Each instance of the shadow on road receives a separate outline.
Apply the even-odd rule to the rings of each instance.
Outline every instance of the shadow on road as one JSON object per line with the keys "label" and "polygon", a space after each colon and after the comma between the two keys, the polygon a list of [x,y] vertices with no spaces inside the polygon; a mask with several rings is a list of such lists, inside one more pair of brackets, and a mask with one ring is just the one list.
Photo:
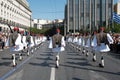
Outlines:
{"label": "shadow on road", "polygon": [[92,69],[79,66],[80,67],[73,65],[67,65],[61,64],[61,66],[68,67],[76,68],[79,69],[88,70],[92,70],[93,71],[105,73],[115,75],[120,75],[120,72],[115,73],[113,72],[101,70],[96,69]]}
{"label": "shadow on road", "polygon": [[45,58],[38,58],[38,57],[35,59],[42,60],[53,60],[53,59],[49,57]]}
{"label": "shadow on road", "polygon": [[84,58],[68,58],[66,59],[77,60],[87,60]]}
{"label": "shadow on road", "polygon": [[2,62],[1,64],[0,62],[0,66],[8,66],[12,63],[10,62]]}
{"label": "shadow on road", "polygon": [[46,54],[47,52],[39,55],[44,56],[53,56],[52,53]]}
{"label": "shadow on road", "polygon": [[[76,52],[76,53],[75,52],[73,53],[73,52],[67,52],[67,55],[70,55],[70,56],[78,56],[77,54],[79,53]],[[80,56],[80,55],[79,56]]]}
{"label": "shadow on road", "polygon": [[85,61],[83,62],[66,62],[66,63],[74,65],[85,66],[89,66],[89,64]]}
{"label": "shadow on road", "polygon": [[13,60],[10,58],[2,58],[2,60]]}
{"label": "shadow on road", "polygon": [[30,62],[29,64],[35,66],[41,66],[46,67],[50,67],[50,66],[47,62],[39,63],[34,63]]}
{"label": "shadow on road", "polygon": [[84,80],[82,79],[76,78],[72,78],[72,80]]}

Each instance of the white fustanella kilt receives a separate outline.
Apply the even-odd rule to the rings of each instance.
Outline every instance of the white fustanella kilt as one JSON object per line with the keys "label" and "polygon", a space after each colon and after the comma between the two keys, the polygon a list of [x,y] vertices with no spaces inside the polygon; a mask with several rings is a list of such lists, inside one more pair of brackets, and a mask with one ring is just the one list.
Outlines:
{"label": "white fustanella kilt", "polygon": [[49,49],[53,48],[52,43],[52,39],[50,39],[48,48],[51,48]]}
{"label": "white fustanella kilt", "polygon": [[65,50],[65,48],[63,47],[58,47],[58,46],[57,44],[55,49],[54,47],[52,50],[52,52],[57,52],[55,53],[60,52],[61,52]]}
{"label": "white fustanella kilt", "polygon": [[30,42],[29,48],[36,46],[35,45],[34,40],[33,42],[33,37],[31,35],[31,44]]}
{"label": "white fustanella kilt", "polygon": [[65,50],[65,48],[64,48],[66,45],[64,39],[64,37],[62,37],[61,44],[63,46],[59,47],[58,46],[57,44],[55,49],[54,47],[53,49],[52,40],[53,39],[50,39],[48,48],[52,49],[52,52],[60,52]]}
{"label": "white fustanella kilt", "polygon": [[83,39],[79,38],[77,44],[80,45],[82,44],[82,40]]}
{"label": "white fustanella kilt", "polygon": [[15,43],[16,47],[14,49],[14,46],[10,47],[10,51],[19,51],[23,50],[23,44],[21,42],[21,35],[19,33]]}
{"label": "white fustanella kilt", "polygon": [[70,42],[72,42],[72,38],[70,36],[67,41]]}
{"label": "white fustanella kilt", "polygon": [[98,45],[95,49],[97,51],[102,52],[106,52],[110,51],[110,49],[108,45],[106,44],[105,46],[105,43],[101,43],[99,47]]}
{"label": "white fustanella kilt", "polygon": [[91,46],[90,43],[90,37],[87,41],[87,42],[85,46],[86,47],[90,47]]}
{"label": "white fustanella kilt", "polygon": [[23,36],[23,46],[27,48],[26,36]]}
{"label": "white fustanella kilt", "polygon": [[73,40],[73,44],[74,43],[78,42],[78,40],[76,36]]}
{"label": "white fustanella kilt", "polygon": [[91,43],[92,48],[93,47],[96,47],[97,46],[97,42],[95,34],[94,37]]}
{"label": "white fustanella kilt", "polygon": [[5,43],[5,46],[9,46],[9,37],[8,37]]}

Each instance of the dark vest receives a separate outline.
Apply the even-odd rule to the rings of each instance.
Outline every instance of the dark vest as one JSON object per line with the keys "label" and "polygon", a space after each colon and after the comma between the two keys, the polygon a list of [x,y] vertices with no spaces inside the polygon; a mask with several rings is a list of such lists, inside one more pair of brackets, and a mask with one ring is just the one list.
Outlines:
{"label": "dark vest", "polygon": [[18,36],[18,34],[15,30],[15,32],[11,33],[9,39],[9,46],[15,46],[15,43]]}
{"label": "dark vest", "polygon": [[55,34],[54,36],[53,34],[52,40],[53,48],[57,47],[56,46],[57,44],[60,48],[61,47],[61,43],[62,35],[60,34]]}
{"label": "dark vest", "polygon": [[100,33],[96,35],[97,40],[97,44],[100,45],[100,43],[110,44],[109,43],[107,39],[107,33]]}
{"label": "dark vest", "polygon": [[26,38],[26,42],[31,43],[31,39],[30,35],[27,35]]}

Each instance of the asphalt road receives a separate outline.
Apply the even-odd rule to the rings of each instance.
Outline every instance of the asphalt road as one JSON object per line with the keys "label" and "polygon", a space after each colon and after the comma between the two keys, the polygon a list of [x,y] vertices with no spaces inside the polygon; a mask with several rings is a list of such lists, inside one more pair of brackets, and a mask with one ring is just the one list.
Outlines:
{"label": "asphalt road", "polygon": [[[1,58],[0,67],[0,80],[120,80],[120,60],[116,58],[109,55],[110,53],[105,54],[104,58],[105,60],[105,67],[103,68],[101,68],[97,65],[99,64],[99,60],[97,59],[97,62],[92,62],[92,53],[89,53],[89,57],[87,57],[83,54],[77,51],[72,46],[68,45],[66,46],[65,51],[60,53],[60,64],[59,68],[55,68],[55,53],[52,53],[51,49],[48,49],[48,43],[46,42],[47,43],[43,43],[40,48],[35,51],[34,50],[34,54],[31,54],[29,57],[24,55],[24,57],[23,61],[18,61],[17,59],[18,66],[14,68],[10,66],[11,61],[10,58],[10,54],[9,56],[6,52],[6,56],[5,53],[5,52],[0,54],[4,54],[3,58],[2,56]],[[98,59],[100,55],[98,52],[97,57]]]}

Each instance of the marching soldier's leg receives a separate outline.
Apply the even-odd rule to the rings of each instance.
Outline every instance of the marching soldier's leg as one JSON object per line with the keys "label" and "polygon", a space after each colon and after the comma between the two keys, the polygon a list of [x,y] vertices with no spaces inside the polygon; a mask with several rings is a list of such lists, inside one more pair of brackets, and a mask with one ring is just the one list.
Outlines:
{"label": "marching soldier's leg", "polygon": [[72,45],[74,49],[75,47],[74,43],[73,42]]}
{"label": "marching soldier's leg", "polygon": [[104,62],[103,53],[101,53],[101,57],[99,65],[99,67],[104,67]]}
{"label": "marching soldier's leg", "polygon": [[30,54],[29,51],[30,53],[29,47],[27,50],[27,56],[31,55]]}
{"label": "marching soldier's leg", "polygon": [[83,46],[82,53],[85,54],[85,48]]}
{"label": "marching soldier's leg", "polygon": [[96,55],[94,50],[93,52],[93,60],[92,58],[93,62],[96,62]]}
{"label": "marching soldier's leg", "polygon": [[58,58],[58,62],[60,60],[59,53],[61,52],[58,52],[58,57],[57,55]]}
{"label": "marching soldier's leg", "polygon": [[78,50],[81,51],[81,47],[79,46]]}
{"label": "marching soldier's leg", "polygon": [[34,53],[35,47],[33,45],[32,49],[32,53]]}
{"label": "marching soldier's leg", "polygon": [[25,48],[26,49],[24,45],[23,50],[23,52],[25,52]]}
{"label": "marching soldier's leg", "polygon": [[77,45],[76,48],[77,53],[79,56],[79,45]]}
{"label": "marching soldier's leg", "polygon": [[79,46],[80,55],[82,52],[82,46]]}
{"label": "marching soldier's leg", "polygon": [[15,54],[12,54],[13,58],[12,63],[13,61],[13,67],[17,66],[16,65],[16,59],[15,61],[16,57],[15,59]]}
{"label": "marching soldier's leg", "polygon": [[39,50],[41,44],[39,44],[38,47]]}
{"label": "marching soldier's leg", "polygon": [[35,46],[35,52],[37,50],[37,46]]}
{"label": "marching soldier's leg", "polygon": [[76,51],[78,51],[78,45],[76,43]]}
{"label": "marching soldier's leg", "polygon": [[14,56],[13,58],[13,54],[12,53],[11,59],[13,60]]}
{"label": "marching soldier's leg", "polygon": [[60,67],[59,66],[59,52],[56,56],[56,68]]}
{"label": "marching soldier's leg", "polygon": [[41,46],[41,42],[38,47],[39,49]]}
{"label": "marching soldier's leg", "polygon": [[75,47],[77,52],[78,52],[78,47],[77,43],[75,43]]}
{"label": "marching soldier's leg", "polygon": [[89,50],[87,48],[86,52],[86,56],[87,58],[89,54]]}
{"label": "marching soldier's leg", "polygon": [[19,59],[21,62],[22,58],[22,53],[21,52],[23,51],[19,52]]}
{"label": "marching soldier's leg", "polygon": [[32,54],[34,51],[32,46],[31,51]]}
{"label": "marching soldier's leg", "polygon": [[27,46],[27,56],[31,55],[30,54],[30,48],[31,47]]}

